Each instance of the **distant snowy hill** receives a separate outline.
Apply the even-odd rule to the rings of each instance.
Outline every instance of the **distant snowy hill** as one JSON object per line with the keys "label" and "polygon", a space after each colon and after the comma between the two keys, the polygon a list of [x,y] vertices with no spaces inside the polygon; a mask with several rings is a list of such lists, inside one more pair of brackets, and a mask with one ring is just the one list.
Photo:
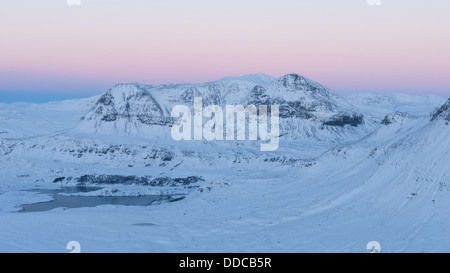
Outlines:
{"label": "distant snowy hill", "polygon": [[446,98],[434,95],[418,95],[402,94],[398,93],[390,94],[364,93],[355,93],[345,97],[350,103],[358,108],[366,115],[374,117],[378,119],[382,118],[390,112],[400,111],[401,112],[407,112],[413,115],[429,115],[436,107],[440,107],[446,100]]}
{"label": "distant snowy hill", "polygon": [[87,112],[98,98],[93,96],[92,98],[77,100],[58,101],[40,104],[24,103],[14,103],[10,104],[0,103],[0,139],[5,138],[21,138],[41,136],[64,132],[78,125],[81,116]]}

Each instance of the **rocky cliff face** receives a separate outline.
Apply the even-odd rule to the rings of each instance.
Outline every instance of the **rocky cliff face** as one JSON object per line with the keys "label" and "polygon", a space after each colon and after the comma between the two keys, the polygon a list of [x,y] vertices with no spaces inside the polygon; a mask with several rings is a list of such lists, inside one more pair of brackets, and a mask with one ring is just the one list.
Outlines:
{"label": "rocky cliff face", "polygon": [[432,113],[431,118],[432,121],[438,119],[443,119],[447,121],[447,125],[450,120],[450,98],[449,98],[446,103]]}

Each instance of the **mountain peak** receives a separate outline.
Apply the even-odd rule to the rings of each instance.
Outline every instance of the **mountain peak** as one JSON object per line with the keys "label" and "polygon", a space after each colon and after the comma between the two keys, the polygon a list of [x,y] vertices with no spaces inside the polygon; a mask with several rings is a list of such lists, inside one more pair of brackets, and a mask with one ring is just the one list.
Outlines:
{"label": "mountain peak", "polygon": [[113,98],[114,100],[119,101],[125,101],[133,97],[140,97],[148,95],[148,93],[145,89],[141,88],[140,84],[134,83],[119,83],[121,84],[116,84],[113,88],[109,89],[104,95],[105,96],[109,96]]}
{"label": "mountain peak", "polygon": [[307,83],[307,79],[304,77],[298,74],[294,73],[290,73],[282,76],[279,78],[279,83],[280,83],[285,87],[295,86],[304,85]]}
{"label": "mountain peak", "polygon": [[293,92],[299,91],[299,90],[307,92],[316,93],[322,93],[328,95],[332,95],[328,88],[308,78],[301,75],[294,73],[290,73],[292,74],[287,74],[283,76],[278,79],[278,84],[281,90]]}
{"label": "mountain peak", "polygon": [[431,116],[431,121],[441,118],[447,121],[447,125],[450,120],[450,98],[449,98],[446,103],[445,103],[434,111]]}

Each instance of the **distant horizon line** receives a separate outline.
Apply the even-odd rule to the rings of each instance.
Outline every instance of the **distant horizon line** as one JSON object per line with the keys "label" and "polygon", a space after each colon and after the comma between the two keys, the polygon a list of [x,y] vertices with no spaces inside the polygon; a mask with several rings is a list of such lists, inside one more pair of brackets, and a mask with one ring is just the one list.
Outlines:
{"label": "distant horizon line", "polygon": [[180,85],[195,85],[206,84],[224,80],[242,79],[254,76],[270,77],[276,80],[288,75],[297,75],[321,85],[341,96],[347,96],[355,94],[369,94],[386,95],[401,94],[415,96],[435,96],[445,98],[450,98],[450,94],[431,93],[427,91],[420,92],[414,91],[409,92],[407,91],[358,91],[350,90],[346,91],[333,89],[299,73],[293,72],[277,77],[264,73],[260,73],[246,74],[238,76],[227,76],[219,78],[220,79],[201,82],[190,83],[188,82],[155,84],[147,83],[143,83],[135,81],[131,82],[120,82],[113,84],[109,84],[107,88],[102,87],[103,91],[96,91],[92,90],[75,92],[77,91],[4,91],[0,90],[0,103],[10,104],[15,103],[32,103],[37,104],[62,101],[82,99],[86,99],[104,94],[110,89],[121,84],[136,84],[157,87],[161,86]]}
{"label": "distant horizon line", "polygon": [[[55,93],[46,93],[26,92],[18,94],[18,96],[8,96],[12,93],[4,93],[0,90],[0,104],[14,104],[18,103],[35,104],[43,104],[48,103],[75,100],[80,100],[87,99],[102,95],[108,91],[99,92],[97,93],[71,94],[65,93],[61,94]],[[382,96],[397,95],[420,96],[431,96],[440,97],[446,99],[450,99],[450,94],[449,96],[445,96],[441,94],[433,93],[422,93],[392,92],[379,92],[375,91],[371,92],[364,91],[360,92],[355,92],[343,93],[332,91],[341,96],[345,97],[357,94],[373,94]],[[27,97],[26,100],[22,98]]]}

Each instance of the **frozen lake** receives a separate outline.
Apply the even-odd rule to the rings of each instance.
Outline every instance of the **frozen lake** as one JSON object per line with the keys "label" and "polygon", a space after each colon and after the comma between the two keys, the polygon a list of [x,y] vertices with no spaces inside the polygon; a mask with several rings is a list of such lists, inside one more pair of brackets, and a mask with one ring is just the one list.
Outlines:
{"label": "frozen lake", "polygon": [[154,195],[132,196],[90,196],[68,195],[61,195],[64,194],[85,193],[95,191],[102,188],[96,187],[74,186],[76,187],[67,187],[59,189],[34,189],[29,191],[31,191],[39,193],[52,195],[54,200],[43,202],[22,205],[22,210],[18,211],[21,213],[38,212],[47,211],[58,208],[69,208],[67,209],[90,207],[95,207],[103,205],[139,206],[148,206],[161,201],[172,202],[180,200],[184,198],[183,196],[174,197],[166,195]]}

